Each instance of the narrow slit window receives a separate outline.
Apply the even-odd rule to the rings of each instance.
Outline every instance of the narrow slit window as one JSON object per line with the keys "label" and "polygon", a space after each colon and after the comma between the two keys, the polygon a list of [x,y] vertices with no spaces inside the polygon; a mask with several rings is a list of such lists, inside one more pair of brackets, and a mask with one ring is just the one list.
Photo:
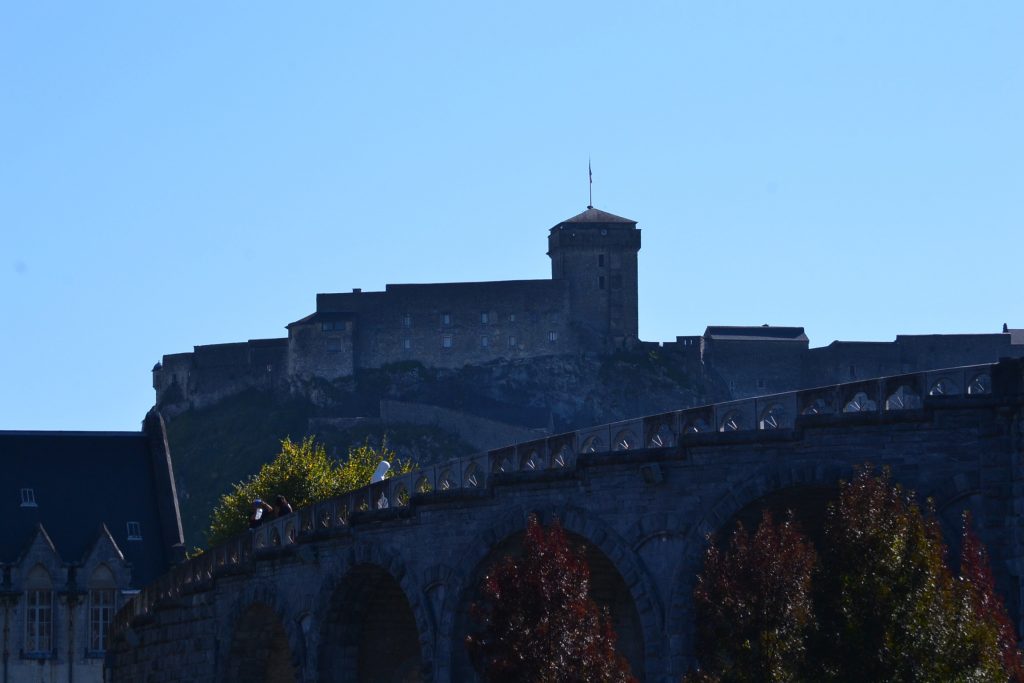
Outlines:
{"label": "narrow slit window", "polygon": [[127,524],[127,540],[134,541],[142,540],[141,525],[139,521],[129,521]]}

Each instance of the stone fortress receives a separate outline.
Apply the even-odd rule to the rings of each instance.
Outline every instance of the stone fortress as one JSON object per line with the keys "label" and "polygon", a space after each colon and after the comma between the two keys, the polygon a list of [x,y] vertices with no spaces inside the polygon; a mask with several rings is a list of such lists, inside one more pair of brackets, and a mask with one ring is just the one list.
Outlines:
{"label": "stone fortress", "polygon": [[673,343],[641,342],[638,338],[638,255],[642,237],[636,222],[589,206],[586,211],[552,226],[547,241],[553,276],[546,280],[387,285],[384,292],[318,293],[315,313],[287,325],[288,337],[194,347],[192,352],[167,355],[152,369],[158,407],[169,417],[189,409],[202,408],[251,388],[300,393],[310,380],[335,381],[365,370],[414,360],[428,367],[453,369],[496,362],[585,354],[608,355],[625,350],[658,350],[702,376],[713,376],[728,392],[716,400],[732,399],[839,382],[1024,356],[1024,330],[1003,329],[1002,333],[958,335],[899,335],[894,342],[836,342],[812,350],[802,327],[707,327],[703,335],[677,337]]}

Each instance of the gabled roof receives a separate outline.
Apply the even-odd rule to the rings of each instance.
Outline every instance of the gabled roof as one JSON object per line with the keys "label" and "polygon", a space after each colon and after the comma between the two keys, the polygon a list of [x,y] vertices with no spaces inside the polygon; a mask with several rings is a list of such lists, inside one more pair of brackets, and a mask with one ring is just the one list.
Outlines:
{"label": "gabled roof", "polygon": [[[166,480],[171,474],[162,453],[158,452],[162,436],[143,432],[106,432],[0,431],[0,517],[3,521],[3,531],[0,535],[0,563],[16,562],[38,537],[41,529],[64,562],[78,563],[88,556],[97,543],[97,529],[103,524],[110,532],[110,539],[133,567],[133,582],[141,586],[159,577],[176,559],[173,545],[181,546],[180,533],[174,534],[175,524],[180,529],[176,506],[165,509],[174,492]],[[127,526],[129,522],[139,522],[142,540],[129,540]],[[20,489],[32,488],[36,506],[22,505]]]}
{"label": "gabled roof", "polygon": [[776,327],[764,325],[762,326],[708,326],[704,334],[705,338],[724,340],[762,341],[795,341],[806,342],[808,339],[802,327]]}
{"label": "gabled roof", "polygon": [[636,225],[637,221],[615,215],[589,206],[585,211],[561,222],[557,225],[568,224],[623,224]]}

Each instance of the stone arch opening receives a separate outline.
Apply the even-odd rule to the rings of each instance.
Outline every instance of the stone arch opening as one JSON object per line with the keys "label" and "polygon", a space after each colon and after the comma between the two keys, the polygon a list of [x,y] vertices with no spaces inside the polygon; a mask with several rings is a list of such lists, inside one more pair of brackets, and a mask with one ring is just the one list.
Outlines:
{"label": "stone arch opening", "polygon": [[715,533],[714,542],[720,546],[728,543],[738,522],[742,524],[748,534],[753,532],[760,523],[764,512],[770,512],[776,521],[784,520],[791,512],[803,533],[809,537],[816,547],[820,548],[824,538],[824,531],[828,504],[837,498],[838,490],[838,481],[835,485],[815,484],[799,485],[773,491],[747,503],[728,519]]}
{"label": "stone arch opening", "polygon": [[332,595],[321,638],[320,671],[319,680],[349,683],[418,683],[424,679],[419,629],[411,606],[401,586],[389,572],[376,565],[362,564],[351,568]]}
{"label": "stone arch opening", "polygon": [[247,608],[238,619],[232,638],[227,662],[226,681],[230,683],[294,683],[298,681],[286,631],[277,613],[265,603],[255,603]]}
{"label": "stone arch opening", "polygon": [[[566,529],[566,535],[574,546],[582,549],[590,570],[590,595],[598,605],[608,610],[617,638],[616,648],[629,662],[634,675],[641,681],[645,676],[645,644],[642,621],[628,585],[610,558],[599,548],[583,537]],[[466,635],[475,627],[471,615],[471,605],[480,599],[480,586],[483,578],[492,566],[509,556],[515,557],[522,552],[526,531],[517,531],[495,546],[475,568],[457,606],[452,642],[452,681],[479,681],[478,677],[470,662],[464,642]]]}

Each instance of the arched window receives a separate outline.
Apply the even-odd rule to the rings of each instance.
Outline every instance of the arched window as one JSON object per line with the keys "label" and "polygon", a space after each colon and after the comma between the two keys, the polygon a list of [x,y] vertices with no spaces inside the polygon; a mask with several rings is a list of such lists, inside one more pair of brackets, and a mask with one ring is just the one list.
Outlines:
{"label": "arched window", "polygon": [[91,652],[97,653],[105,652],[107,645],[107,636],[112,617],[115,609],[115,600],[116,582],[112,572],[104,565],[100,565],[93,573],[89,583],[89,648]]}
{"label": "arched window", "polygon": [[26,598],[25,653],[32,655],[46,655],[52,653],[53,649],[52,633],[53,617],[53,596],[51,579],[48,572],[42,566],[37,566],[29,573],[25,585]]}

